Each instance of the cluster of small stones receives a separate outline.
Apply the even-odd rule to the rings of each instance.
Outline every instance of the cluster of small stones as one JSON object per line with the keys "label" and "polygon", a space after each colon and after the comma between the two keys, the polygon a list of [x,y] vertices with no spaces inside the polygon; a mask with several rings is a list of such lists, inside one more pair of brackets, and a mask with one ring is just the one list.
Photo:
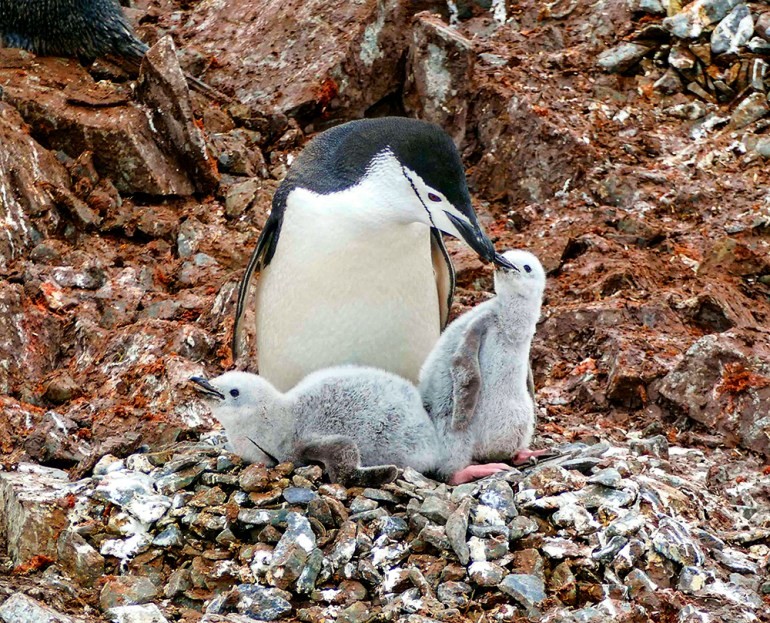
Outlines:
{"label": "cluster of small stones", "polygon": [[[770,517],[733,506],[708,493],[702,481],[689,482],[672,475],[668,453],[693,465],[709,465],[700,451],[669,447],[663,436],[633,441],[628,448],[579,444],[566,445],[560,458],[452,488],[407,469],[396,482],[372,490],[325,483],[321,467],[247,465],[209,440],[121,458],[106,455],[95,466],[93,476],[79,482],[66,529],[58,536],[59,567],[78,584],[100,588],[99,606],[108,620],[132,623],[162,623],[187,608],[201,610],[207,622],[294,619],[312,623],[333,620],[343,623],[404,620],[414,623],[486,615],[495,621],[527,620],[550,622],[648,621],[667,611],[680,623],[711,620],[758,621],[767,613]],[[21,597],[0,606],[0,619],[13,621],[13,608],[31,608]],[[716,517],[731,531],[722,533],[712,523]]]}
{"label": "cluster of small stones", "polygon": [[[732,116],[731,123],[735,129],[745,126],[770,112],[767,94],[770,77],[767,58],[770,54],[770,11],[759,13],[748,5],[737,0],[696,0],[683,7],[677,2],[670,0],[666,7],[657,0],[637,0],[637,10],[648,15],[643,27],[630,40],[603,52],[598,59],[598,66],[610,72],[644,71],[647,75],[661,74],[654,84],[656,90],[666,96],[685,91],[713,104],[740,101]],[[649,20],[650,15],[664,17],[660,22]]]}

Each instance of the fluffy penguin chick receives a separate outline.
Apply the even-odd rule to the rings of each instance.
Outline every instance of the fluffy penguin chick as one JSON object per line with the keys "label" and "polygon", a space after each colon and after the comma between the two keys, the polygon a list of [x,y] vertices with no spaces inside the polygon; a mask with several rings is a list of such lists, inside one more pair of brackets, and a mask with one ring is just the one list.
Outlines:
{"label": "fluffy penguin chick", "polygon": [[515,268],[497,268],[494,277],[496,297],[479,305],[453,322],[446,330],[422,367],[420,378],[420,388],[424,404],[441,435],[456,439],[452,446],[465,453],[452,462],[469,467],[453,475],[451,480],[454,484],[499,471],[502,465],[469,465],[474,461],[509,460],[516,463],[539,453],[528,450],[535,424],[535,405],[528,385],[529,355],[531,343],[539,317],[545,284],[545,274],[542,266],[535,256],[523,250],[513,250],[502,254]]}
{"label": "fluffy penguin chick", "polygon": [[431,472],[442,459],[435,427],[422,406],[421,397],[414,386],[396,375],[371,368],[344,366],[318,371],[308,376],[284,395],[261,376],[234,370],[208,381],[199,377],[191,378],[209,398],[213,414],[224,427],[233,450],[249,462],[263,462],[268,465],[288,460],[300,465],[313,461],[323,463],[332,480],[359,486],[373,486],[394,480],[398,467],[410,466],[421,472]]}

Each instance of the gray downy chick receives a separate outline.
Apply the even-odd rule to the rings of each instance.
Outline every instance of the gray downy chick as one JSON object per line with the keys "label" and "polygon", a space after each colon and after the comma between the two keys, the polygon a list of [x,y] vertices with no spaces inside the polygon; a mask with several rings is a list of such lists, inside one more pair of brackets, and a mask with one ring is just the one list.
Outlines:
{"label": "gray downy chick", "polygon": [[196,377],[191,378],[207,396],[214,415],[224,427],[233,450],[249,462],[260,462],[271,465],[278,461],[291,461],[297,464],[322,462],[332,481],[339,481],[347,485],[374,486],[394,480],[398,467],[411,467],[421,472],[431,472],[443,460],[434,426],[424,409],[419,392],[407,381],[386,371],[356,366],[341,366],[314,372],[284,395],[262,377],[247,372],[231,371],[209,381]]}
{"label": "gray downy chick", "polygon": [[471,465],[474,461],[511,461],[515,464],[540,453],[528,449],[534,430],[535,407],[529,369],[530,346],[540,314],[545,282],[545,271],[534,254],[521,250],[512,250],[502,254],[514,268],[497,268],[494,276],[496,297],[476,307],[453,322],[445,331],[421,369],[419,385],[425,407],[436,425],[439,435],[451,440],[454,451],[447,468],[463,470],[452,476],[450,482],[456,484],[501,470],[505,464]]}
{"label": "gray downy chick", "polygon": [[0,0],[0,41],[4,46],[23,48],[40,55],[77,57],[89,63],[95,59],[112,54],[134,60],[138,63],[148,49],[147,45],[138,39],[116,0]]}

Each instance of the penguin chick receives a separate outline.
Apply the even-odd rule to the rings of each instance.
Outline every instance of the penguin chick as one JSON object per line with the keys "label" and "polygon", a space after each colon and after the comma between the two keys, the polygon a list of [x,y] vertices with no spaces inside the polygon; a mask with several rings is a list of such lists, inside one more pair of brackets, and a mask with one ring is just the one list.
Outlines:
{"label": "penguin chick", "polygon": [[118,3],[114,0],[0,0],[0,42],[7,47],[16,47],[26,49],[40,55],[73,56],[91,62],[95,59],[112,54],[137,61],[141,60],[148,48],[146,44],[138,39]]}
{"label": "penguin chick", "polygon": [[395,479],[398,467],[412,467],[421,472],[430,472],[443,460],[435,428],[423,407],[421,398],[415,387],[400,377],[377,369],[353,366],[342,366],[314,372],[284,395],[261,376],[234,370],[208,381],[199,377],[191,378],[209,398],[213,414],[224,427],[233,450],[249,462],[260,462],[270,465],[284,460],[304,465],[312,461],[323,463],[332,480],[359,486],[375,486]]}
{"label": "penguin chick", "polygon": [[542,452],[527,450],[534,430],[535,416],[534,397],[529,386],[529,351],[540,313],[545,283],[545,271],[534,254],[521,250],[513,250],[502,254],[513,268],[497,267],[494,277],[496,297],[479,305],[453,322],[444,332],[421,369],[419,385],[424,404],[440,435],[459,438],[454,445],[465,453],[456,462],[471,466],[453,475],[450,482],[457,484],[497,471],[499,466],[470,465],[474,461],[513,461],[515,465]]}

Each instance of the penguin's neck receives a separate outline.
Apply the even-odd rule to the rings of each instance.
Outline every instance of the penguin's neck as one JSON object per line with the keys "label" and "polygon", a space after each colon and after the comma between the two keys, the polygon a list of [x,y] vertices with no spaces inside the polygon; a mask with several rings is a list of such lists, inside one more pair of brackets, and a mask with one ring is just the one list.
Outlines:
{"label": "penguin's neck", "polygon": [[541,306],[539,300],[516,293],[505,293],[496,297],[495,302],[498,309],[497,320],[497,325],[502,334],[513,344],[529,347],[535,332],[537,323],[539,319]]}

